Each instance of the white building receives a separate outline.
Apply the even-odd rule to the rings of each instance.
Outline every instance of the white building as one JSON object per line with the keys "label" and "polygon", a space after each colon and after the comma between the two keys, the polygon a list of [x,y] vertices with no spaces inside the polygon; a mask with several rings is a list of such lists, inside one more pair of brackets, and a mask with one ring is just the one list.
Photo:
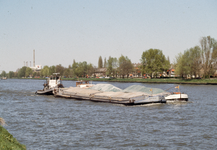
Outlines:
{"label": "white building", "polygon": [[39,71],[43,68],[42,67],[41,65],[37,65],[34,67],[29,67],[33,70],[35,71]]}

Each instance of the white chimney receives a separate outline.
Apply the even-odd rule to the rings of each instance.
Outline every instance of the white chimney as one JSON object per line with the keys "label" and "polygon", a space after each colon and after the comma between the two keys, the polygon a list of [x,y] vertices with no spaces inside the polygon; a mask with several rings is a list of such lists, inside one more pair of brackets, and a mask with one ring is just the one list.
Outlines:
{"label": "white chimney", "polygon": [[35,50],[33,50],[33,67],[35,67]]}

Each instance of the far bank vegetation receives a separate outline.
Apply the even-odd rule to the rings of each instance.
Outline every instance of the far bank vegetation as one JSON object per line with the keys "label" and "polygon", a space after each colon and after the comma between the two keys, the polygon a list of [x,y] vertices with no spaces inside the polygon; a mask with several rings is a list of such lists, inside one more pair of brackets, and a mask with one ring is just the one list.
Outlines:
{"label": "far bank vegetation", "polygon": [[68,78],[73,78],[104,77],[126,78],[133,77],[140,77],[140,78],[145,76],[151,78],[168,77],[169,75],[168,71],[175,70],[175,77],[186,78],[206,78],[215,77],[217,69],[217,41],[209,36],[200,38],[199,44],[186,50],[182,53],[177,54],[176,58],[172,64],[169,59],[169,58],[164,55],[162,50],[158,49],[150,49],[143,52],[139,61],[139,63],[132,63],[130,57],[122,55],[118,58],[110,56],[103,59],[100,55],[98,61],[98,66],[95,66],[91,63],[87,63],[86,61],[78,62],[74,59],[71,65],[64,67],[60,64],[51,66],[44,66],[42,70],[38,71],[33,71],[31,68],[24,66],[15,72],[11,71],[7,74],[4,70],[0,75],[2,77],[6,77],[11,78],[16,77],[20,78],[35,77],[46,77],[58,72],[62,76]]}

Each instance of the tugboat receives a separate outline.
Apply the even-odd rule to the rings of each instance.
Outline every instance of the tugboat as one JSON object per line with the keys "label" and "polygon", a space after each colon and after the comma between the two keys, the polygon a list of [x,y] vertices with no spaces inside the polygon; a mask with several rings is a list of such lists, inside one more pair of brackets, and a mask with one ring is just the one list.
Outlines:
{"label": "tugboat", "polygon": [[46,82],[42,85],[44,86],[43,90],[38,90],[37,89],[36,94],[43,95],[53,95],[53,93],[54,89],[59,88],[64,88],[63,84],[62,83],[61,77],[57,76],[59,75],[56,75],[60,73],[55,73],[54,72],[55,76],[51,76],[50,78],[47,78]]}

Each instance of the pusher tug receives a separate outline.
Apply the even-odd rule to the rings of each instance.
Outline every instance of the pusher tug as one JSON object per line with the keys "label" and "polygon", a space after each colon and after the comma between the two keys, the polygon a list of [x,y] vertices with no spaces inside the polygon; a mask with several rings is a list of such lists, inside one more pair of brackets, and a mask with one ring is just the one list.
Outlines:
{"label": "pusher tug", "polygon": [[44,86],[43,90],[38,90],[37,89],[36,94],[43,95],[53,95],[53,90],[57,88],[64,88],[64,86],[62,84],[61,77],[58,76],[59,73],[54,73],[53,72],[54,76],[49,77],[43,85]]}

